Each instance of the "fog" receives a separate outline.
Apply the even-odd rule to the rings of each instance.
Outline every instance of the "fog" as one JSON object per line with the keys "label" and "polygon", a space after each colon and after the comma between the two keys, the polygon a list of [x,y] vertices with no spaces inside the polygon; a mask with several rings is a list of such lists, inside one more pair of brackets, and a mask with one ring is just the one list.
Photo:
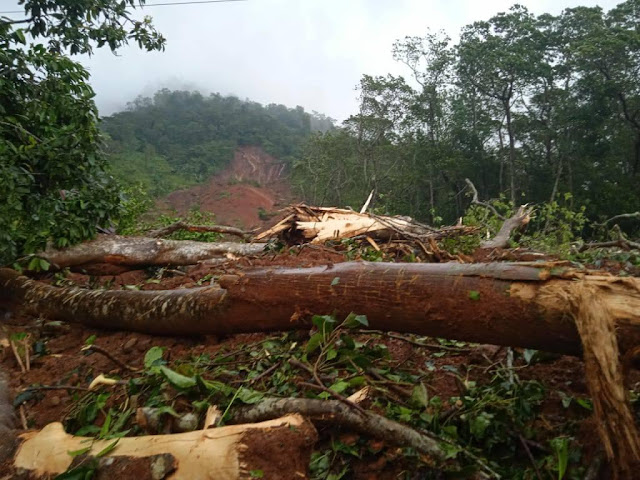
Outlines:
{"label": "fog", "polygon": [[[97,93],[96,101],[103,116],[121,109],[138,94],[151,95],[160,88],[197,90],[230,94],[264,103],[281,103],[291,107],[298,105],[342,120],[357,109],[356,86],[362,74],[407,74],[406,70],[392,59],[391,48],[394,41],[408,35],[422,35],[429,27],[433,32],[442,29],[455,39],[462,26],[506,10],[515,2],[508,0],[248,0],[225,3],[193,4],[147,7],[138,16],[149,15],[168,41],[165,52],[142,52],[134,45],[124,48],[115,55],[103,48],[90,57],[79,57],[91,72],[91,82]],[[600,4],[606,11],[616,5],[617,1],[561,0],[519,0],[536,15],[545,12],[556,14],[568,7]],[[22,10],[15,0],[0,0],[0,11]],[[148,3],[163,3],[168,0],[148,0]],[[11,18],[22,18],[21,14],[10,14]]]}

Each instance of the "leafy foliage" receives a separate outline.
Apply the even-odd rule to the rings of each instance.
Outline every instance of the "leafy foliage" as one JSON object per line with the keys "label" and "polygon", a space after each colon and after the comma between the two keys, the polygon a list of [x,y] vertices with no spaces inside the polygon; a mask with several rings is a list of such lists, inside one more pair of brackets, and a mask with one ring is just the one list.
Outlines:
{"label": "leafy foliage", "polygon": [[110,140],[108,144],[109,157],[115,176],[126,183],[132,179],[142,182],[149,192],[154,196],[204,180],[227,166],[237,146],[261,146],[269,153],[286,162],[290,162],[299,155],[302,142],[314,131],[332,129],[332,120],[315,113],[309,114],[301,107],[290,109],[282,105],[270,104],[266,106],[236,97],[213,94],[207,97],[197,92],[159,90],[152,98],[140,97],[128,105],[127,110],[103,119],[103,129],[108,133]]}
{"label": "leafy foliage", "polygon": [[[136,7],[135,1],[120,2],[115,0],[83,2],[52,2],[44,0],[24,1],[26,19],[19,22],[0,17],[0,179],[6,200],[0,204],[0,264],[10,263],[18,256],[39,251],[50,239],[56,246],[65,246],[91,237],[100,225],[104,226],[117,216],[119,200],[118,187],[105,170],[106,164],[100,149],[97,111],[93,101],[94,93],[88,83],[89,73],[80,65],[63,54],[91,53],[94,45],[100,47],[106,45],[114,51],[132,39],[147,49],[162,49],[165,40],[156,32],[147,18],[143,22],[131,20],[130,7]],[[40,38],[47,39],[48,45],[37,43]]]}
{"label": "leafy foliage", "polygon": [[[635,211],[640,201],[640,94],[638,0],[628,0],[606,13],[598,7],[576,7],[557,15],[534,15],[521,5],[464,27],[455,45],[443,31],[397,41],[393,49],[394,58],[407,66],[411,78],[364,75],[359,86],[360,110],[345,121],[341,129],[318,135],[308,141],[302,158],[293,165],[294,184],[305,199],[316,204],[361,205],[373,189],[375,206],[386,213],[407,215],[434,223],[444,219],[448,224],[463,216],[468,203],[461,194],[467,177],[473,180],[482,199],[506,197],[511,204],[532,203],[549,205],[539,209],[539,219],[545,218],[546,232],[554,231],[548,219],[561,208],[573,212],[569,228],[574,234],[586,214],[591,221],[601,221],[618,213]],[[565,230],[556,242],[566,244],[569,235]],[[571,196],[563,201],[564,191]]]}
{"label": "leafy foliage", "polygon": [[[223,346],[214,353],[201,353],[170,360],[167,349],[155,346],[146,351],[143,362],[144,369],[122,379],[124,389],[91,391],[76,400],[66,420],[67,430],[79,434],[116,439],[123,435],[143,434],[133,415],[136,406],[153,408],[165,426],[185,414],[195,414],[201,422],[209,405],[216,405],[223,413],[220,426],[232,419],[235,406],[256,404],[266,397],[332,398],[336,395],[347,396],[368,385],[372,390],[373,410],[436,438],[449,456],[471,471],[479,469],[496,472],[506,478],[529,479],[535,470],[521,448],[523,441],[540,446],[531,449],[538,470],[547,475],[578,479],[584,473],[579,464],[580,452],[572,438],[572,424],[538,427],[541,410],[551,395],[539,382],[519,379],[515,372],[499,364],[472,366],[459,365],[451,356],[450,350],[433,351],[425,356],[413,355],[399,365],[383,341],[370,334],[364,336],[357,330],[369,327],[366,317],[352,314],[342,320],[329,316],[313,316],[313,329],[307,339],[294,332],[267,337],[261,340],[229,347]],[[340,433],[338,429],[326,429],[310,461],[311,478],[350,478],[359,464],[365,465],[391,458],[404,470],[413,472],[420,478],[438,478],[439,472],[408,448],[400,450],[385,444],[384,440]],[[454,379],[459,393],[443,396],[433,395],[434,385],[442,385],[448,377]],[[589,416],[590,411],[575,403],[575,415]],[[308,388],[320,378],[328,390]],[[531,358],[519,368],[530,368]],[[462,342],[455,342],[456,347],[466,347]]]}

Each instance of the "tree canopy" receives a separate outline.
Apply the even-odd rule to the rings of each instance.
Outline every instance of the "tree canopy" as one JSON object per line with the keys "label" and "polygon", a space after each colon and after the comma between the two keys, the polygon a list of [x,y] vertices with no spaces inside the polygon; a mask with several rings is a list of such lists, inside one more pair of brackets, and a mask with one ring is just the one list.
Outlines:
{"label": "tree canopy", "polygon": [[302,107],[288,108],[283,105],[271,104],[264,106],[258,103],[231,96],[223,96],[217,93],[205,96],[197,92],[163,90],[157,91],[153,98],[140,97],[129,104],[126,110],[103,119],[102,127],[110,139],[108,143],[109,158],[116,176],[126,182],[134,179],[143,183],[150,193],[158,195],[191,183],[202,181],[223,168],[231,161],[235,147],[246,145],[261,146],[270,154],[290,164],[294,158],[299,158],[303,144],[313,131],[327,131],[333,127],[332,120],[317,113],[307,113]]}
{"label": "tree canopy", "polygon": [[81,2],[70,0],[21,0],[26,18],[14,20],[0,16],[0,179],[6,200],[0,203],[0,264],[11,262],[18,256],[38,251],[50,240],[60,247],[91,237],[98,226],[108,224],[111,218],[117,215],[119,207],[119,191],[112,178],[105,173],[106,162],[100,148],[97,110],[93,101],[94,93],[88,83],[89,74],[83,66],[70,59],[69,55],[92,53],[93,49],[105,46],[114,51],[131,41],[148,50],[163,49],[165,40],[154,28],[150,19],[136,20],[132,12],[134,8],[145,1],[89,0]]}
{"label": "tree canopy", "polygon": [[467,176],[474,181],[482,198],[504,197],[514,203],[565,201],[571,205],[586,205],[594,220],[637,209],[640,196],[640,0],[628,0],[606,13],[599,7],[570,8],[558,15],[534,15],[521,5],[463,28],[458,43],[454,44],[443,31],[397,41],[393,49],[394,58],[407,66],[411,77],[364,75],[359,87],[360,109],[337,130],[314,137],[308,144],[302,158],[295,164],[294,180],[300,191],[312,203],[361,205],[371,190],[376,190],[376,205],[390,213],[408,214],[428,221],[443,217],[449,222],[462,215],[468,203],[462,194]]}

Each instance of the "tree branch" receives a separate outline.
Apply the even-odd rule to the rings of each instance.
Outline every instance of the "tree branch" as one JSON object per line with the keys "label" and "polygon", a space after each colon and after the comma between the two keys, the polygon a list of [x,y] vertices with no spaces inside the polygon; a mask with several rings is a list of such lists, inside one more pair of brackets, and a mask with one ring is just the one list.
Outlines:
{"label": "tree branch", "polygon": [[637,212],[621,214],[612,217],[606,220],[599,225],[605,226],[609,223],[620,219],[629,218],[636,219],[640,220],[640,211],[635,211]]}
{"label": "tree branch", "polygon": [[470,179],[466,178],[465,177],[465,181],[472,193],[472,204],[478,205],[488,209],[495,215],[502,220],[506,220],[505,217],[498,213],[496,209],[490,204],[485,202],[480,201],[478,196],[478,192],[475,186]]}
{"label": "tree branch", "polygon": [[441,462],[446,459],[446,455],[439,445],[438,441],[428,436],[422,434],[409,427],[388,419],[382,416],[367,410],[360,412],[348,407],[339,400],[329,400],[290,398],[268,398],[257,404],[240,407],[234,410],[232,418],[234,423],[251,423],[280,417],[284,413],[297,413],[311,419],[334,423],[370,437],[382,439],[394,445],[410,447]]}
{"label": "tree branch", "polygon": [[156,238],[161,238],[179,230],[184,230],[192,232],[212,232],[233,235],[245,238],[249,235],[249,233],[238,228],[229,226],[217,225],[210,226],[204,225],[192,225],[182,221],[178,221],[168,226],[160,229],[150,231],[147,233],[147,237]]}

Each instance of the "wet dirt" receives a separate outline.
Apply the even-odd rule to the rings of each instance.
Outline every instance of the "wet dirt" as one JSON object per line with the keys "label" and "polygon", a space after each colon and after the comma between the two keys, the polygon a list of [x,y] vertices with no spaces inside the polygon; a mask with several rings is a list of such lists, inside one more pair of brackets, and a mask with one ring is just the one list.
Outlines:
{"label": "wet dirt", "polygon": [[[164,347],[169,362],[207,353],[213,357],[266,338],[270,334],[242,334],[219,338],[214,336],[186,337],[164,337],[125,332],[92,329],[70,324],[51,324],[40,318],[20,316],[0,308],[0,314],[4,315],[0,339],[0,366],[9,376],[9,386],[13,397],[19,399],[18,428],[39,429],[51,422],[64,420],[70,413],[75,401],[86,393],[87,386],[99,374],[130,378],[131,374],[101,353],[82,351],[89,341],[110,353],[121,362],[135,369],[142,369],[144,355],[153,346]],[[410,366],[420,376],[430,396],[440,396],[445,413],[456,406],[449,404],[449,399],[465,394],[464,381],[471,379],[480,383],[491,381],[489,366],[506,362],[506,349],[489,345],[464,345],[462,352],[445,352],[419,347],[411,343],[384,335],[358,334],[357,340],[385,344],[393,363],[397,368]],[[599,444],[590,414],[577,400],[588,396],[584,379],[583,362],[577,357],[543,354],[529,365],[523,361],[523,349],[516,349],[516,372],[520,379],[540,382],[550,392],[543,404],[537,426],[540,432],[552,432],[552,426],[572,421],[575,425],[575,441],[583,446],[585,458],[590,459],[599,452]],[[257,266],[291,266],[308,267],[342,262],[347,259],[343,254],[324,247],[306,246],[239,260],[220,266],[202,264],[170,271],[158,269],[137,270],[99,277],[77,273],[68,274],[66,282],[85,287],[157,289],[188,288],[205,284],[221,272]],[[383,448],[384,454],[354,463],[355,479],[396,478],[402,463],[393,453],[394,449]],[[29,370],[23,372],[6,340],[16,333],[28,333],[33,344],[42,344],[43,352],[32,352]],[[125,401],[124,393],[115,389],[110,402]],[[53,275],[41,274],[39,280],[53,282]],[[635,371],[630,381],[640,382],[640,376]],[[301,332],[304,341],[310,332]],[[419,339],[433,344],[435,339]],[[410,392],[413,386],[405,386]]]}
{"label": "wet dirt", "polygon": [[214,213],[217,223],[247,229],[261,227],[276,222],[280,217],[279,210],[293,201],[294,197],[289,184],[285,164],[265,152],[259,147],[246,146],[238,148],[230,165],[221,173],[212,177],[208,182],[186,189],[173,192],[158,202],[157,207],[162,211],[175,211],[182,216],[195,206],[204,211]]}

